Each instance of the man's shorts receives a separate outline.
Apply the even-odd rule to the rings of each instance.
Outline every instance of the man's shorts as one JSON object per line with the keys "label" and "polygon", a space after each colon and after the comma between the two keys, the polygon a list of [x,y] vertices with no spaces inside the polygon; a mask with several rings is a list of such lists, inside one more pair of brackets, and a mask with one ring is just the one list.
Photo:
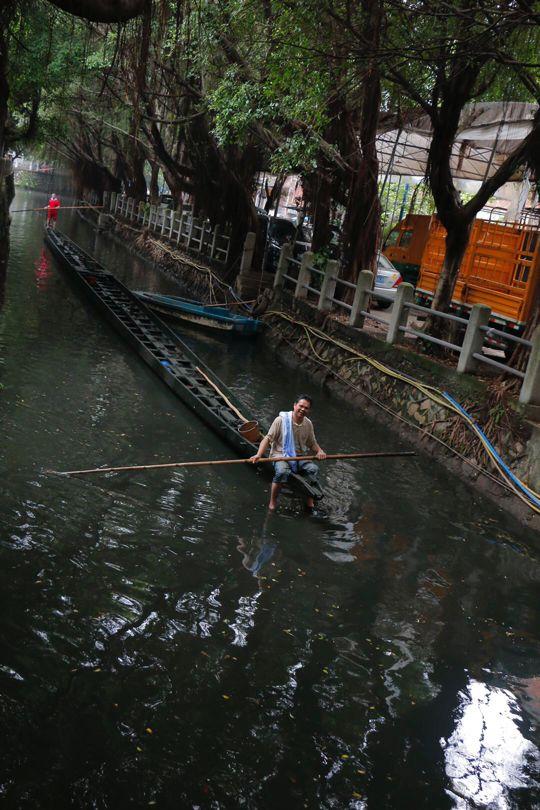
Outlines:
{"label": "man's shorts", "polygon": [[[274,472],[273,483],[278,483],[282,484],[286,483],[292,471],[289,462],[279,461],[274,463]],[[318,465],[311,461],[300,461],[298,464],[298,472],[307,478],[315,480],[318,475]]]}

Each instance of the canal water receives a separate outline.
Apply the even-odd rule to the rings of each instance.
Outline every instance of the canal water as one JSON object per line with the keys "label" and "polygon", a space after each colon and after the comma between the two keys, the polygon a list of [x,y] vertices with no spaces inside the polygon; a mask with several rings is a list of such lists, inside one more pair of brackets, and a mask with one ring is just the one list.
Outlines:
{"label": "canal water", "polygon": [[[232,452],[177,400],[102,319],[43,248],[43,216],[29,212],[13,216],[11,260],[0,290],[0,594],[0,711],[1,729],[0,798],[6,807],[161,808],[533,808],[540,803],[540,561],[532,535],[427,458],[323,464],[328,520],[308,519],[284,499],[276,516],[266,514],[268,482],[250,467],[201,468],[79,478],[54,477],[46,470],[230,457]],[[313,418],[319,441],[328,452],[405,449],[395,436],[286,368],[260,342],[227,341],[191,331],[187,342],[266,423],[303,391],[314,396]],[[174,292],[174,284],[66,211],[58,226],[134,288]],[[44,195],[19,191],[13,208],[45,204]]]}

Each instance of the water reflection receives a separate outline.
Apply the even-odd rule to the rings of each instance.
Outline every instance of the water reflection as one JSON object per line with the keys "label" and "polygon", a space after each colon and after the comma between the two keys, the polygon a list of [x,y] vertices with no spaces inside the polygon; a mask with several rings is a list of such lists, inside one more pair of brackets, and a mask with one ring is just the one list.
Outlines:
{"label": "water reflection", "polygon": [[[538,645],[540,564],[512,542],[516,527],[425,460],[326,466],[328,521],[305,520],[291,507],[267,518],[265,484],[250,471],[231,466],[219,475],[204,468],[151,474],[72,479],[47,476],[37,470],[225,456],[226,449],[140,362],[77,295],[57,268],[44,296],[38,295],[42,226],[14,223],[6,305],[2,316],[0,361],[5,385],[0,398],[0,467],[7,470],[0,491],[0,583],[5,604],[0,623],[5,652],[0,671],[1,764],[0,795],[12,807],[228,807],[405,808],[447,810],[450,805],[531,808],[540,798],[534,771],[539,717]],[[283,368],[263,345],[227,343],[192,333],[188,341],[268,424],[282,400],[292,398],[306,379]],[[67,233],[92,253],[99,244],[102,261],[131,286],[163,290],[170,284],[105,236],[96,242],[88,227],[74,219],[66,222]],[[343,405],[316,391],[318,413],[328,447],[343,448]],[[346,438],[356,448],[381,449],[389,433],[350,413]],[[499,690],[468,682],[466,672],[483,681],[488,667],[497,673]],[[532,727],[520,721],[512,695],[516,696]]]}
{"label": "water reflection", "polygon": [[259,580],[262,576],[264,567],[272,560],[277,548],[277,542],[274,534],[272,530],[276,516],[272,515],[268,515],[265,519],[261,530],[255,532],[251,539],[239,538],[239,543],[236,549],[242,554],[242,565],[249,571]]}
{"label": "water reflection", "polygon": [[44,291],[47,288],[49,280],[53,275],[50,264],[49,258],[44,247],[42,247],[40,255],[34,265],[34,273],[38,290]]}
{"label": "water reflection", "polygon": [[509,790],[526,787],[530,782],[531,765],[537,767],[540,763],[540,753],[536,746],[522,735],[520,728],[521,718],[516,700],[510,691],[471,680],[465,691],[460,693],[461,704],[460,715],[454,731],[447,741],[441,740],[445,755],[445,767],[452,784],[452,795],[458,808],[469,808],[469,800],[476,806],[488,806],[494,810],[505,810],[512,806]]}

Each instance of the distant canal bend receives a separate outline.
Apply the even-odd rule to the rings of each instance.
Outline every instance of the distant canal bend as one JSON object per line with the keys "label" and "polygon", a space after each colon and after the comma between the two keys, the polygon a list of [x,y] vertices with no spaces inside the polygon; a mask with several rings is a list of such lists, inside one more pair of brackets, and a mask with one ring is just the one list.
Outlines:
{"label": "distant canal bend", "polygon": [[[540,560],[530,534],[426,458],[328,464],[323,467],[330,518],[323,522],[305,519],[285,500],[276,516],[266,514],[267,483],[251,469],[238,467],[70,479],[47,476],[43,470],[230,456],[230,451],[183,406],[91,308],[43,248],[41,216],[29,213],[13,217],[10,265],[0,293],[0,444],[1,727],[0,798],[6,807],[319,808],[532,808],[540,805]],[[405,449],[393,435],[314,388],[307,377],[294,376],[259,342],[229,341],[190,330],[186,341],[266,423],[299,392],[313,392],[316,433],[326,451]],[[69,213],[60,216],[60,228],[135,289],[175,292],[174,285]],[[19,191],[13,208],[40,206],[46,196]]]}

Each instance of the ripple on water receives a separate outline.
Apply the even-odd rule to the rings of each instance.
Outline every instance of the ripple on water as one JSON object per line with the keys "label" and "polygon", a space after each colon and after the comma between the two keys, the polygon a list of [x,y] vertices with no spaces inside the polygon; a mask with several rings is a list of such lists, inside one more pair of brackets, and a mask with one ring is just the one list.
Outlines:
{"label": "ripple on water", "polygon": [[[460,803],[522,810],[538,793],[538,557],[512,542],[517,527],[425,458],[320,465],[327,487],[328,522],[303,519],[297,506],[283,500],[278,515],[267,517],[268,483],[240,468],[174,470],[76,479],[47,476],[40,470],[227,457],[227,448],[174,399],[104,325],[55,267],[50,283],[38,289],[31,267],[40,254],[41,232],[15,235],[5,308],[0,315],[4,388],[0,400],[0,419],[5,436],[0,464],[7,472],[0,490],[0,585],[5,598],[0,627],[8,651],[0,673],[4,694],[0,701],[5,738],[0,783],[19,786],[29,805],[84,806],[220,806],[401,807],[404,795],[417,797],[432,810]],[[390,434],[315,388],[300,371],[294,375],[258,346],[190,336],[191,344],[266,423],[302,389],[315,390],[314,424],[327,451],[400,448]],[[102,249],[131,285],[137,261],[72,221],[71,232],[90,250]],[[161,284],[153,270],[138,265],[138,286]]]}

